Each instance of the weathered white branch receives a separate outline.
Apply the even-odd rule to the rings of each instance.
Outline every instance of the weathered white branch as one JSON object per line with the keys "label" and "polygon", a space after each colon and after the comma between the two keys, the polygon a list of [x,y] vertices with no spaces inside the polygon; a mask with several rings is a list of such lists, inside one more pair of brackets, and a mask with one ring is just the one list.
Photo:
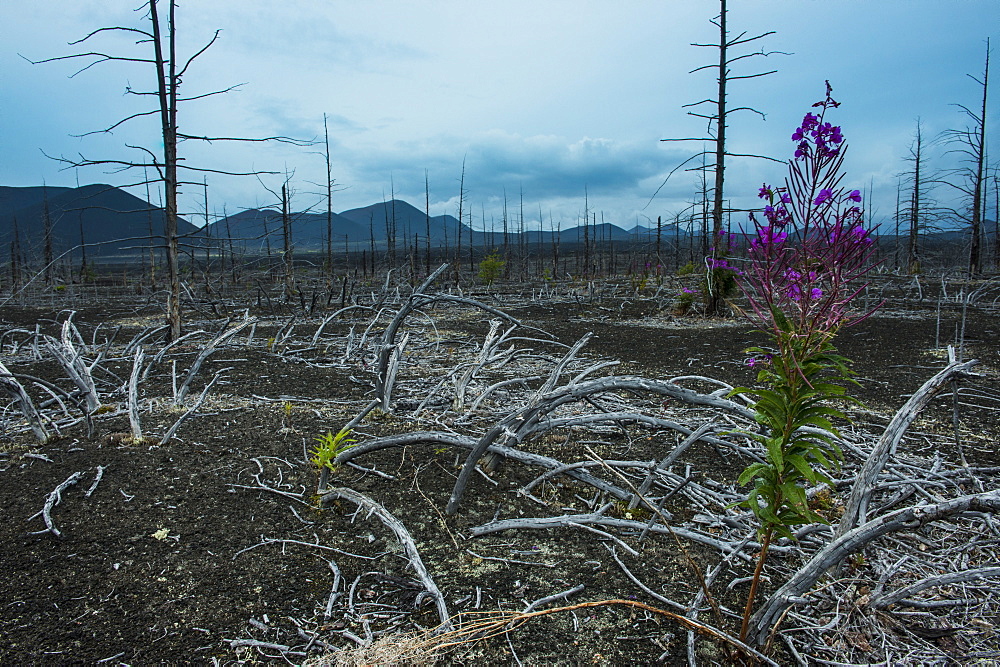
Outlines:
{"label": "weathered white branch", "polygon": [[72,312],[63,323],[59,342],[50,337],[46,337],[46,346],[50,351],[85,398],[88,412],[93,414],[101,405],[96,387],[90,369],[84,361],[81,354],[75,347],[73,341],[73,333],[79,334],[72,322]]}
{"label": "weathered white branch", "polygon": [[137,442],[142,441],[143,437],[139,413],[138,384],[140,373],[145,355],[140,345],[135,348],[135,353],[132,370],[129,379],[127,401],[129,417],[133,440]]}
{"label": "weathered white branch", "polygon": [[867,509],[879,475],[896,449],[905,432],[921,410],[927,406],[935,395],[956,378],[967,375],[970,368],[978,363],[977,359],[961,363],[955,362],[951,363],[926,382],[898,411],[888,425],[868,458],[858,473],[843,515],[835,531],[835,537],[841,537],[853,528],[866,520]]}
{"label": "weathered white branch", "polygon": [[348,488],[338,487],[328,491],[320,498],[320,506],[324,506],[337,499],[346,499],[368,510],[370,514],[375,514],[382,522],[388,528],[394,533],[397,539],[404,548],[411,566],[418,577],[435,601],[441,623],[436,632],[447,632],[453,628],[444,597],[424,565],[417,549],[415,542],[402,522],[381,505],[365,495]]}
{"label": "weathered white branch", "polygon": [[69,487],[77,483],[83,473],[78,471],[74,473],[56,487],[53,491],[48,494],[42,510],[31,517],[29,520],[41,515],[46,525],[46,530],[40,531],[32,534],[42,534],[46,532],[50,532],[59,538],[62,534],[55,525],[52,519],[51,514],[52,509],[61,502],[61,493]]}
{"label": "weathered white branch", "polygon": [[819,578],[849,555],[858,551],[874,540],[887,534],[903,530],[914,530],[928,523],[972,510],[993,513],[1000,512],[1000,489],[985,493],[967,495],[933,505],[922,505],[904,508],[874,519],[836,538],[818,552],[756,611],[749,622],[759,644],[765,641],[771,628],[792,602],[800,598],[815,585]]}
{"label": "weathered white branch", "polygon": [[16,401],[20,410],[25,417],[37,440],[42,444],[48,441],[49,436],[42,422],[41,417],[29,395],[21,384],[0,360],[0,386],[10,397]]}
{"label": "weathered white branch", "polygon": [[206,398],[211,388],[221,375],[224,372],[231,369],[227,368],[218,371],[212,379],[204,388],[194,405],[187,409],[165,434],[159,443],[162,447],[171,439],[182,424],[185,421],[198,410]]}
{"label": "weathered white branch", "polygon": [[193,379],[197,374],[204,361],[219,347],[224,344],[231,338],[248,326],[256,322],[256,318],[245,320],[230,330],[221,332],[201,350],[193,362],[183,382],[176,393],[174,400],[174,406],[182,406]]}
{"label": "weathered white branch", "polygon": [[[336,457],[335,464],[342,465],[363,454],[391,447],[401,447],[420,444],[441,444],[469,449],[476,447],[477,440],[470,437],[435,431],[421,431],[383,437],[358,443],[349,448]],[[565,469],[564,474],[594,487],[624,501],[631,493],[581,470],[569,468],[556,459],[495,444],[490,446],[489,450],[509,459],[528,465],[533,465],[553,469]]]}
{"label": "weathered white branch", "polygon": [[481,349],[474,362],[471,363],[466,371],[456,382],[455,396],[453,400],[453,410],[462,411],[465,406],[465,397],[468,386],[476,373],[480,371],[489,360],[494,347],[497,341],[501,321],[493,318],[490,322],[490,329],[485,339]]}
{"label": "weathered white branch", "polygon": [[874,608],[881,609],[897,603],[914,594],[926,589],[971,581],[986,578],[1000,577],[1000,567],[985,567],[948,573],[936,576],[928,577],[919,581],[912,583],[889,594],[870,600],[869,605]]}
{"label": "weathered white branch", "polygon": [[701,394],[669,382],[649,379],[636,376],[608,376],[575,384],[564,385],[549,392],[504,418],[482,437],[467,458],[455,484],[446,512],[451,515],[457,512],[463,493],[476,466],[491,445],[502,438],[502,444],[521,441],[525,434],[533,432],[537,423],[547,414],[567,403],[583,400],[593,395],[613,391],[626,391],[638,393],[652,393],[667,396],[691,404],[718,408],[753,420],[754,414],[741,404],[717,396]]}

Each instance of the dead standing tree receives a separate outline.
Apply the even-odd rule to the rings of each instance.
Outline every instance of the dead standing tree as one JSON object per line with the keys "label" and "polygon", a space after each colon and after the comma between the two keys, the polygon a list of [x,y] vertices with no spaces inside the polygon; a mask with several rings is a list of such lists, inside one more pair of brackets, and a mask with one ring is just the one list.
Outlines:
{"label": "dead standing tree", "polygon": [[907,194],[904,201],[905,213],[901,212],[907,224],[906,260],[905,265],[907,271],[912,274],[920,273],[921,261],[920,237],[926,230],[935,213],[936,206],[931,196],[932,189],[938,181],[936,177],[927,173],[927,158],[923,140],[921,123],[918,118],[914,136],[914,140],[909,149],[909,156],[903,159],[912,165],[909,170],[902,175],[903,181],[907,186]]}
{"label": "dead standing tree", "polygon": [[[717,69],[717,93],[715,99],[705,99],[695,103],[684,105],[684,108],[696,108],[707,103],[715,108],[707,113],[688,111],[689,115],[707,120],[707,137],[666,139],[660,141],[695,141],[710,142],[714,144],[714,151],[705,150],[693,156],[688,160],[714,153],[715,161],[693,169],[704,170],[711,169],[714,173],[714,186],[712,190],[712,239],[718,239],[724,228],[724,182],[726,157],[749,157],[780,161],[763,155],[731,153],[727,149],[727,131],[729,115],[741,111],[750,111],[764,117],[763,113],[751,107],[743,106],[729,109],[727,97],[729,81],[757,78],[774,73],[778,70],[735,76],[730,74],[730,66],[738,61],[756,56],[768,56],[776,53],[789,54],[776,51],[769,52],[761,51],[732,56],[730,49],[764,38],[775,33],[770,31],[748,38],[745,31],[731,38],[727,26],[727,0],[720,0],[720,14],[709,21],[719,29],[719,42],[706,44],[693,43],[694,46],[718,49],[719,62],[695,68],[689,74],[708,69]],[[706,314],[711,315],[717,314],[722,303],[721,296],[713,290],[707,296]],[[720,250],[719,243],[714,243],[713,258],[719,259]]]}
{"label": "dead standing tree", "polygon": [[982,247],[983,223],[986,199],[987,166],[986,162],[987,146],[986,142],[987,98],[989,75],[989,40],[987,40],[985,64],[982,79],[969,75],[982,89],[981,108],[978,113],[961,104],[956,104],[973,123],[962,130],[955,129],[946,131],[942,137],[945,142],[954,146],[949,152],[956,154],[963,165],[952,170],[951,175],[959,182],[943,181],[958,191],[967,205],[968,216],[956,210],[955,217],[967,223],[970,237],[968,271],[970,275],[981,274],[983,267]]}
{"label": "dead standing tree", "polygon": [[[181,331],[178,215],[178,196],[181,184],[198,185],[197,181],[181,181],[177,170],[230,175],[250,175],[268,172],[236,172],[202,168],[179,164],[178,144],[184,140],[217,141],[277,141],[302,145],[310,143],[283,137],[249,138],[196,136],[179,132],[177,116],[180,103],[193,101],[228,92],[239,86],[234,86],[184,98],[179,96],[180,85],[190,66],[215,43],[221,33],[217,29],[209,41],[184,61],[180,63],[176,45],[175,1],[169,0],[166,22],[162,22],[158,7],[161,0],[148,0],[148,29],[120,26],[98,28],[70,45],[78,45],[105,33],[122,33],[137,37],[136,45],[152,45],[153,57],[113,55],[97,51],[79,53],[29,62],[35,64],[80,58],[91,59],[90,63],[73,74],[75,76],[97,64],[109,61],[148,64],[156,69],[156,87],[155,91],[141,91],[126,87],[126,94],[156,97],[158,108],[134,113],[103,129],[84,134],[110,133],[131,120],[153,116],[159,117],[163,149],[159,154],[145,147],[127,145],[146,154],[147,161],[95,160],[82,157],[71,159],[63,157],[55,158],[71,167],[105,165],[125,170],[136,168],[152,168],[158,173],[153,182],[162,182],[164,197],[164,231],[169,287],[167,301],[168,340],[177,340]],[[149,182],[146,178],[138,182],[124,187],[145,185]]]}

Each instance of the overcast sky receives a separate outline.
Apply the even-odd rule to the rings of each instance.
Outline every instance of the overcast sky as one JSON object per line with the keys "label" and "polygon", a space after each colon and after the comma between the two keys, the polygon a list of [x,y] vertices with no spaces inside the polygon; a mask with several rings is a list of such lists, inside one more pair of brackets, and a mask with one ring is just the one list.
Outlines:
{"label": "overcast sky", "polygon": [[[190,66],[181,93],[193,96],[242,83],[233,93],[183,104],[179,117],[180,131],[200,135],[323,139],[323,113],[328,115],[333,172],[341,190],[334,197],[335,212],[397,196],[423,208],[425,171],[430,185],[431,212],[456,214],[463,159],[467,197],[476,229],[500,222],[504,189],[516,217],[522,192],[527,226],[537,226],[538,215],[567,227],[580,221],[586,190],[591,210],[624,227],[672,218],[697,196],[692,174],[679,173],[652,198],[670,171],[702,145],[660,142],[665,137],[705,137],[705,124],[682,106],[715,96],[713,71],[689,72],[718,58],[715,50],[690,45],[717,41],[718,3],[710,0],[501,0],[348,1],[332,0],[187,0],[178,6],[179,52],[192,55],[221,28],[219,40]],[[954,103],[979,109],[982,88],[966,75],[982,76],[987,38],[1000,45],[1000,0],[730,0],[730,35],[776,32],[736,53],[760,49],[790,53],[748,58],[732,66],[734,76],[777,69],[771,76],[731,83],[730,106],[750,106],[765,114],[737,113],[729,131],[731,152],[788,157],[793,147],[789,136],[829,79],[842,106],[829,119],[842,126],[850,146],[845,184],[875,191],[869,205],[877,220],[893,215],[897,179],[920,117],[926,138],[969,123]],[[159,147],[156,119],[133,121],[110,134],[76,137],[148,108],[153,99],[123,94],[127,86],[150,91],[156,82],[149,64],[101,63],[71,78],[89,60],[28,63],[83,50],[149,58],[151,48],[122,33],[103,33],[78,47],[67,44],[102,26],[146,27],[138,0],[0,0],[0,185],[70,185],[103,182],[118,185],[141,180],[141,173],[115,174],[97,166],[70,172],[43,155],[133,160],[142,158],[125,144]],[[293,172],[294,209],[317,205],[326,166],[316,147],[184,143],[180,149],[187,164],[219,170]],[[215,214],[274,202],[256,178],[208,175],[210,207]],[[752,206],[760,183],[781,181],[784,168],[764,160],[733,159],[728,166],[726,194],[735,206]],[[994,93],[987,131],[993,156],[1000,156],[1000,113]],[[186,212],[203,208],[201,188],[187,187],[181,202]],[[264,183],[276,190],[281,176],[263,176]]]}

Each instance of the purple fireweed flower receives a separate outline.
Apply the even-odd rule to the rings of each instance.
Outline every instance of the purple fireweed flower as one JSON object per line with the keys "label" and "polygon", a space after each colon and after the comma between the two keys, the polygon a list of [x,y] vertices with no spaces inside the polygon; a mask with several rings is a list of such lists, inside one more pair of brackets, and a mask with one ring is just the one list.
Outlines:
{"label": "purple fireweed flower", "polygon": [[706,257],[705,261],[708,269],[712,271],[729,271],[738,276],[744,274],[741,270],[734,266],[730,265],[726,258]]}
{"label": "purple fireweed flower", "polygon": [[821,108],[819,113],[807,113],[792,137],[795,147],[786,188],[771,187],[765,183],[757,194],[767,202],[757,216],[751,213],[751,221],[756,229],[756,236],[749,241],[748,262],[737,282],[751,303],[746,315],[756,324],[780,334],[773,312],[781,311],[796,333],[812,341],[813,334],[821,334],[817,340],[867,316],[852,307],[852,300],[863,286],[858,284],[872,267],[875,247],[860,207],[861,191],[837,187],[845,142],[842,130],[825,119],[826,112],[840,105],[832,99],[829,87],[825,99],[813,106]]}
{"label": "purple fireweed flower", "polygon": [[791,221],[788,209],[784,205],[775,206],[769,205],[764,208],[764,214],[770,225],[776,227],[784,227]]}
{"label": "purple fireweed flower", "polygon": [[761,356],[749,357],[744,362],[748,367],[753,368],[758,365],[768,365],[773,359],[775,354],[767,353]]}
{"label": "purple fireweed flower", "polygon": [[752,239],[750,243],[751,252],[756,251],[760,251],[764,246],[779,245],[783,243],[787,238],[787,233],[778,229],[770,227],[765,227],[760,230],[756,238]]}

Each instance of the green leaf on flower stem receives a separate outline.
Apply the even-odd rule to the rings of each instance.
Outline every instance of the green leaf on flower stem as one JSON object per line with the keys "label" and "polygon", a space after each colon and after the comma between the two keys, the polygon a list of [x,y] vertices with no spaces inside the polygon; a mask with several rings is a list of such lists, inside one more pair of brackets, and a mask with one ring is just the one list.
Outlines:
{"label": "green leaf on flower stem", "polygon": [[780,523],[777,523],[771,526],[772,532],[774,536],[779,538],[784,537],[792,540],[796,539],[789,529]]}
{"label": "green leaf on flower stem", "polygon": [[790,407],[787,396],[783,392],[779,392],[770,390],[760,390],[756,392],[758,399],[754,407],[755,410],[765,412],[781,420],[787,413]]}
{"label": "green leaf on flower stem", "polygon": [[781,485],[781,490],[784,496],[785,502],[790,509],[797,515],[801,517],[809,513],[808,502],[803,488],[793,481],[788,481]]}
{"label": "green leaf on flower stem", "polygon": [[772,406],[762,406],[755,413],[754,417],[755,421],[767,427],[772,431],[781,431],[787,421],[784,411],[779,408],[775,408]]}
{"label": "green leaf on flower stem", "polygon": [[785,333],[791,333],[793,330],[793,326],[783,312],[776,306],[772,304],[771,309],[773,320],[779,330]]}
{"label": "green leaf on flower stem", "polygon": [[[813,426],[813,427],[833,432],[835,428],[829,420],[821,416],[803,416],[800,414],[792,424],[792,429],[798,429],[804,426]],[[817,435],[817,437],[825,437],[823,436]]]}
{"label": "green leaf on flower stem", "polygon": [[817,483],[825,484],[831,488],[835,488],[835,483],[825,473],[818,469],[815,473],[816,473]]}
{"label": "green leaf on flower stem", "polygon": [[818,392],[820,392],[828,396],[841,396],[846,394],[846,389],[839,385],[827,382],[822,383],[813,383],[813,388]]}
{"label": "green leaf on flower stem", "polygon": [[817,480],[817,474],[811,467],[802,455],[798,454],[794,454],[792,455],[786,456],[786,461],[792,465],[805,479],[815,484]]}
{"label": "green leaf on flower stem", "polygon": [[747,507],[759,518],[762,507],[758,498],[759,492],[755,489],[750,491],[745,502]]}
{"label": "green leaf on flower stem", "polygon": [[784,463],[782,447],[782,439],[779,435],[778,437],[772,437],[767,439],[766,443],[768,454],[768,458],[777,469],[782,470],[785,468]]}
{"label": "green leaf on flower stem", "polygon": [[755,462],[746,468],[740,475],[737,481],[738,485],[743,486],[747,485],[750,481],[755,478],[760,470],[767,467],[767,463]]}
{"label": "green leaf on flower stem", "polygon": [[835,466],[828,460],[824,453],[818,448],[816,448],[811,451],[812,456],[817,459],[822,466],[827,469],[834,469],[839,468],[839,465]]}
{"label": "green leaf on flower stem", "polygon": [[778,526],[782,523],[778,516],[773,511],[769,506],[759,506],[759,511],[754,513],[765,523]]}

